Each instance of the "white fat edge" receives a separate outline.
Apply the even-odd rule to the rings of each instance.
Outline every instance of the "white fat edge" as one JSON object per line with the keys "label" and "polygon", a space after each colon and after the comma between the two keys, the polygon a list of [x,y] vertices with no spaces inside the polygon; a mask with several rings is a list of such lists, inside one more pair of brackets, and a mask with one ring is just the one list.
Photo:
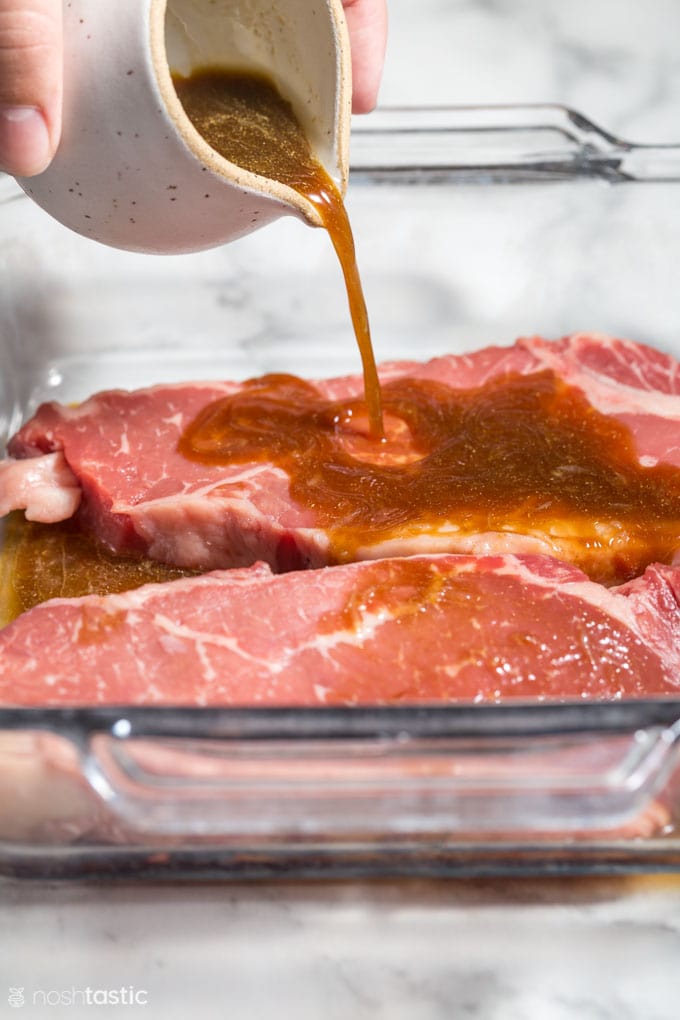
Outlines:
{"label": "white fat edge", "polygon": [[[596,339],[609,344],[613,338],[603,334],[576,334],[569,338],[572,342],[566,353],[558,348],[546,344],[536,348],[526,345],[540,363],[553,370],[564,382],[572,383],[585,392],[589,403],[603,414],[636,413],[680,421],[680,394],[667,394],[651,388],[642,375],[638,376],[642,386],[635,387],[617,380],[573,359],[572,349],[578,350],[581,339]],[[617,343],[638,354],[639,345],[618,339]],[[583,378],[591,379],[597,384],[592,391],[584,391]],[[626,361],[626,367],[629,372],[635,364]]]}
{"label": "white fat edge", "polygon": [[405,559],[414,556],[473,555],[478,557],[517,554],[541,554],[554,556],[554,545],[537,535],[516,531],[465,532],[453,521],[434,528],[425,527],[418,533],[412,533],[367,546],[360,547],[357,551],[357,559],[362,561],[389,558]]}

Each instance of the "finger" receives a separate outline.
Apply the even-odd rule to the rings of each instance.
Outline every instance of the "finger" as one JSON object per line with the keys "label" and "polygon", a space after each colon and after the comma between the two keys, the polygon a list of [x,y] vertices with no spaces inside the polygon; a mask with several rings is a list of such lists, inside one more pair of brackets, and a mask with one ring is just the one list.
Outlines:
{"label": "finger", "polygon": [[17,176],[29,176],[44,170],[54,154],[59,140],[61,117],[62,83],[62,55],[61,0],[0,0],[0,169]]}
{"label": "finger", "polygon": [[353,84],[353,113],[368,113],[376,105],[384,61],[387,33],[387,15],[386,0],[343,0],[350,35],[351,45]]}

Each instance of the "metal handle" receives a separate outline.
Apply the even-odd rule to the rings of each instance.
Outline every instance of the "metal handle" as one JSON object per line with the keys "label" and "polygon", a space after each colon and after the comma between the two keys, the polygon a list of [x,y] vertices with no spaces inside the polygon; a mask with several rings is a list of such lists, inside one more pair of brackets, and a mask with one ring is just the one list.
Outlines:
{"label": "metal handle", "polygon": [[617,138],[576,111],[563,106],[538,104],[518,106],[474,106],[464,107],[382,108],[366,118],[354,118],[351,161],[352,181],[400,179],[407,183],[425,180],[458,181],[462,183],[521,183],[578,179],[600,179],[612,183],[680,181],[680,144],[638,145]]}

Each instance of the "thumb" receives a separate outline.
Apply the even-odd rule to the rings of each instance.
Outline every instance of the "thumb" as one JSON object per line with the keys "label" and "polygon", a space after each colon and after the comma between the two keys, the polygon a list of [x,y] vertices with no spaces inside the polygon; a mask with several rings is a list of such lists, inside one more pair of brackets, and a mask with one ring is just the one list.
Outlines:
{"label": "thumb", "polygon": [[62,75],[63,59],[62,55],[61,0],[0,0],[0,170],[18,176],[30,176],[44,170],[52,159],[59,140],[61,119]]}

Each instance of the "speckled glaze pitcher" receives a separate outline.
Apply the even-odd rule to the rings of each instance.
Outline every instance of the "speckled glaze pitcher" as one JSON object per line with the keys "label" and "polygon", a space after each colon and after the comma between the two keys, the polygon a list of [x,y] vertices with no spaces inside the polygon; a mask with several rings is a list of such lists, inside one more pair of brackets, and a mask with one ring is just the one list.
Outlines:
{"label": "speckled glaze pitcher", "polygon": [[179,253],[214,247],[237,238],[285,214],[294,214],[314,225],[320,225],[317,212],[306,198],[284,185],[241,169],[215,152],[191,124],[180,103],[171,80],[174,72],[186,77],[198,68],[217,67],[266,73],[292,105],[318,159],[343,192],[346,185],[351,96],[350,52],[341,0],[64,0],[65,72],[63,137],[53,163],[41,176],[19,181],[25,192],[56,219],[85,236],[122,249],[160,253]]}

